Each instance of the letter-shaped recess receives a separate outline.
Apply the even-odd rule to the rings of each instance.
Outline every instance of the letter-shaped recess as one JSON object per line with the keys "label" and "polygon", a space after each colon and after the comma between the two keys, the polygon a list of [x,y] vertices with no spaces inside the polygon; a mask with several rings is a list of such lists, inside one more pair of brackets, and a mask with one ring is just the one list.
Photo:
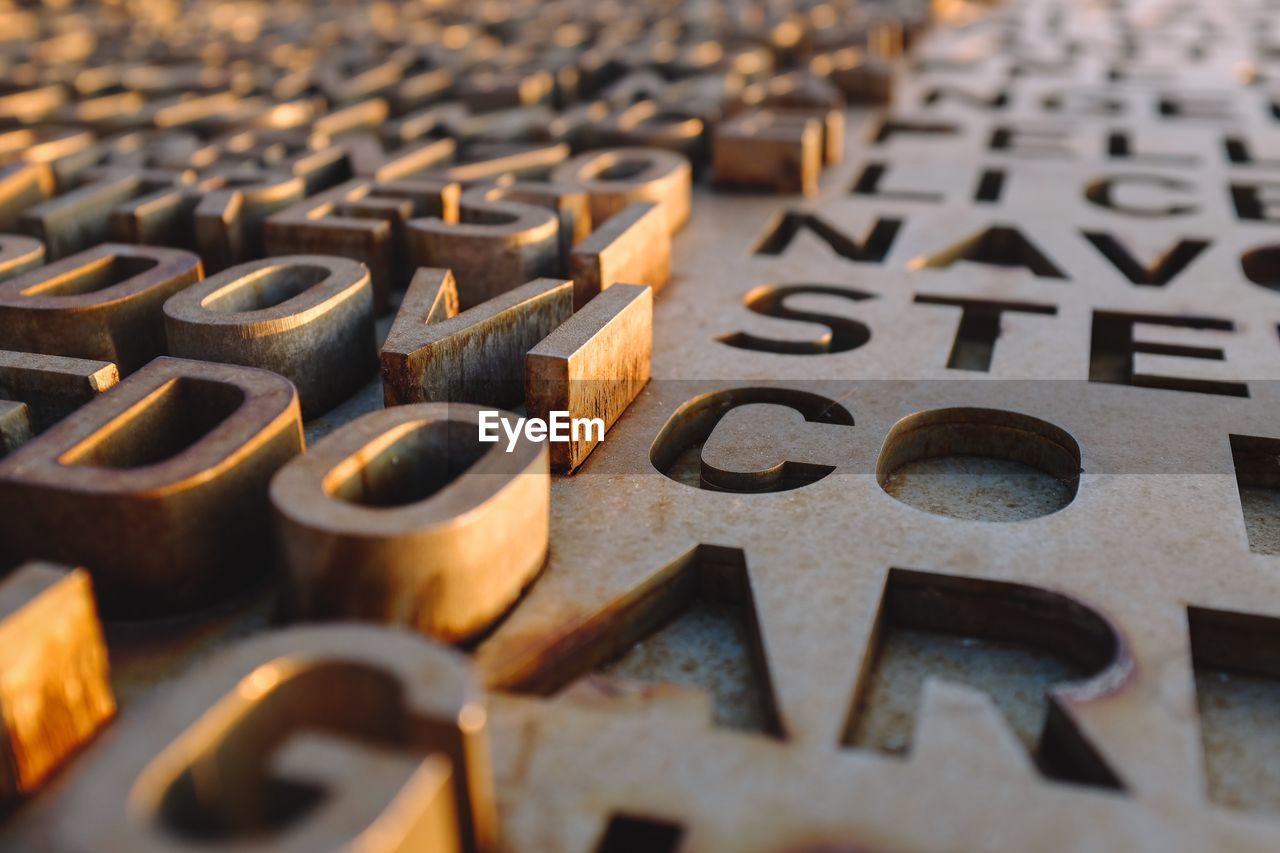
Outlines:
{"label": "letter-shaped recess", "polygon": [[1211,801],[1226,808],[1273,815],[1280,811],[1280,766],[1273,760],[1279,733],[1274,725],[1276,700],[1280,693],[1280,661],[1275,652],[1280,646],[1280,619],[1265,613],[1228,611],[1191,606],[1187,610],[1191,660],[1195,681],[1201,747],[1203,752],[1205,793]]}
{"label": "letter-shaped recess", "polygon": [[[1237,327],[1231,319],[1204,316],[1143,314],[1094,310],[1092,324],[1089,381],[1189,392],[1241,397],[1250,397],[1248,383],[1237,381],[1224,349],[1220,346]],[[1179,371],[1177,376],[1163,372],[1171,368]]]}
{"label": "letter-shaped recess", "polygon": [[808,295],[840,297],[854,303],[873,298],[872,294],[849,287],[819,284],[791,284],[787,285],[756,287],[745,295],[744,304],[750,310],[760,315],[806,323],[825,325],[829,331],[815,340],[783,340],[760,337],[747,332],[736,332],[716,337],[717,341],[736,348],[782,354],[821,355],[838,353],[857,349],[870,341],[871,331],[864,323],[837,315],[790,309],[786,304],[789,297]]}
{"label": "letter-shaped recess", "polygon": [[653,202],[637,202],[629,206],[602,224],[572,251],[569,257],[569,271],[575,283],[575,308],[581,308],[594,296],[618,282],[647,285],[658,291],[666,284],[670,276],[671,241],[662,210]]}
{"label": "letter-shaped recess", "polygon": [[1156,188],[1193,197],[1198,193],[1195,184],[1180,179],[1159,175],[1132,174],[1101,178],[1090,182],[1086,187],[1084,197],[1093,204],[1126,215],[1139,218],[1169,218],[1193,213],[1198,209],[1196,204],[1171,202],[1163,206],[1156,204],[1149,206],[1125,203],[1117,198],[1117,188],[1129,184]]}
{"label": "letter-shaped recess", "polygon": [[631,684],[679,684],[710,692],[712,716],[718,726],[780,738],[785,737],[757,612],[745,552],[736,548],[700,544],[594,612],[575,614],[548,636],[520,643],[491,675],[491,682],[511,692],[537,695],[570,694],[587,701],[627,696]]}
{"label": "letter-shaped recess", "polygon": [[692,170],[688,160],[678,153],[646,148],[619,148],[591,151],[578,156],[556,168],[551,175],[552,182],[586,191],[590,200],[592,221],[600,224],[635,201],[652,201],[662,209],[669,233],[673,234],[681,229],[690,217]]}
{"label": "letter-shaped recess", "polygon": [[1137,286],[1165,287],[1211,245],[1211,241],[1204,239],[1182,238],[1162,252],[1151,262],[1140,261],[1117,237],[1108,232],[1096,231],[1082,231],[1082,236],[1087,240],[1129,281]]}
{"label": "letter-shaped recess", "polygon": [[170,354],[174,356],[270,369],[292,381],[298,390],[304,418],[320,414],[354,394],[374,371],[376,351],[372,290],[369,271],[361,262],[331,256],[301,255],[270,258],[236,266],[172,297],[163,307]]}
{"label": "letter-shaped recess", "polygon": [[148,617],[199,607],[259,579],[269,564],[268,481],[277,468],[304,448],[297,393],[284,377],[258,369],[161,357],[0,461],[0,549],[10,558],[46,558],[90,568],[103,612],[110,617]]}
{"label": "letter-shaped recess", "polygon": [[35,434],[41,432],[72,411],[118,383],[119,377],[116,366],[108,362],[0,350],[0,457]]}
{"label": "letter-shaped recess", "polygon": [[987,521],[1013,521],[1047,515],[1066,507],[1076,496],[1081,476],[1081,454],[1077,442],[1065,431],[1043,420],[1020,413],[985,408],[957,407],[918,412],[902,419],[888,433],[877,460],[876,477],[883,490],[894,498],[924,511],[965,519]]}
{"label": "letter-shaped recess", "polygon": [[[914,201],[925,203],[941,203],[946,199],[944,194],[909,188],[896,189],[892,188],[881,188],[885,178],[891,168],[891,164],[880,161],[868,161],[850,188],[850,194]],[[911,169],[899,169],[910,173]]]}
{"label": "letter-shaped recess", "polygon": [[459,296],[451,271],[424,267],[414,275],[380,354],[385,406],[424,402],[463,402],[515,408],[524,400],[525,354],[573,313],[574,290],[571,282],[545,278],[529,282],[459,314]]}
{"label": "letter-shaped recess", "polygon": [[1244,221],[1280,222],[1280,182],[1271,181],[1250,183],[1231,183],[1232,198],[1237,218]]}
{"label": "letter-shaped recess", "polygon": [[372,626],[345,625],[285,629],[243,641],[169,685],[146,714],[122,720],[111,741],[88,756],[48,802],[58,814],[93,815],[93,820],[54,820],[52,848],[67,851],[100,851],[106,838],[114,848],[137,851],[192,849],[197,846],[281,851],[350,850],[493,851],[497,840],[487,714],[483,698],[462,655],[403,632]]}
{"label": "letter-shaped recess", "polygon": [[1245,277],[1252,283],[1275,292],[1280,292],[1280,245],[1272,245],[1256,246],[1240,255],[1240,267]]}
{"label": "letter-shaped recess", "polygon": [[593,853],[626,853],[630,851],[645,851],[649,853],[678,853],[688,834],[684,826],[677,821],[616,812],[610,815],[607,823],[602,831],[600,841],[593,849]]}
{"label": "letter-shaped recess", "polygon": [[[784,388],[746,387],[705,393],[683,404],[666,422],[651,446],[650,457],[653,467],[674,481],[702,489],[743,493],[785,491],[813,484],[835,470],[830,450],[833,427],[853,427],[853,415],[835,400],[813,393]],[[799,428],[791,422],[768,422],[769,434],[778,438],[778,448],[768,447],[770,459],[760,459],[758,452],[743,459],[735,450],[739,444],[735,439],[738,435],[752,435],[754,440],[745,444],[759,447],[760,423],[734,423],[727,429],[732,434],[722,439],[717,428],[737,411],[759,406],[789,409],[800,418]],[[785,457],[794,455],[802,458],[794,460]]]}
{"label": "letter-shaped recess", "polygon": [[797,211],[785,211],[777,216],[768,227],[768,231],[761,239],[753,250],[753,254],[779,255],[785,252],[792,242],[802,231],[807,230],[824,242],[839,256],[854,262],[882,263],[888,255],[903,224],[902,220],[878,217],[860,240],[846,233],[815,214]]}
{"label": "letter-shaped recess", "polygon": [[1280,527],[1277,523],[1277,510],[1280,506],[1280,465],[1276,464],[1280,456],[1280,440],[1272,437],[1231,434],[1229,438],[1238,493],[1249,546],[1255,552],[1280,556]]}
{"label": "letter-shaped recess", "polygon": [[[525,394],[528,416],[550,421],[552,411],[567,411],[570,418],[600,418],[607,432],[649,381],[652,350],[653,291],[649,286],[618,284],[598,295],[528,352],[526,359]],[[590,429],[566,442],[551,443],[551,467],[561,471],[577,469],[603,437],[600,431]]]}
{"label": "letter-shaped recess", "polygon": [[905,118],[886,115],[872,133],[871,139],[872,145],[883,145],[898,135],[932,137],[928,141],[933,142],[938,137],[953,137],[961,133],[962,127],[958,123]]}
{"label": "letter-shaped recess", "polygon": [[1057,312],[1056,306],[1021,302],[963,298],[937,295],[917,294],[914,300],[916,304],[951,306],[962,311],[946,366],[950,369],[990,372],[1003,324],[1002,319],[1005,312],[1055,316]]}
{"label": "letter-shaped recess", "polygon": [[933,254],[913,259],[908,265],[910,270],[931,269],[946,269],[960,262],[966,262],[1006,268],[1023,268],[1039,278],[1066,279],[1066,275],[1019,230],[1012,226],[992,226]]}
{"label": "letter-shaped recess", "polygon": [[550,488],[547,447],[521,438],[509,454],[503,445],[479,442],[481,407],[438,403],[402,406],[370,413],[333,433],[280,471],[271,484],[278,552],[288,580],[282,608],[293,617],[317,619],[358,619],[405,625],[441,639],[456,641],[472,636],[503,614],[541,570],[548,548]]}
{"label": "letter-shaped recess", "polygon": [[446,222],[457,222],[460,191],[458,183],[437,180],[417,179],[378,182],[367,180],[353,180],[309,198],[301,203],[269,216],[265,225],[265,243],[268,256],[322,253],[350,258],[363,262],[369,267],[373,284],[375,312],[380,315],[389,307],[391,290],[404,285],[412,270],[404,231],[406,223],[415,217],[434,216]]}
{"label": "letter-shaped recess", "polygon": [[29,440],[34,433],[27,408],[23,403],[0,399],[0,457]]}
{"label": "letter-shaped recess", "polygon": [[457,279],[461,307],[467,309],[500,295],[517,283],[539,277],[556,275],[561,270],[559,216],[545,207],[502,199],[503,187],[486,188],[480,187],[463,192],[460,204],[459,222],[449,222],[438,217],[412,220],[408,225],[411,254],[417,265],[451,269]]}
{"label": "letter-shaped recess", "polygon": [[[958,102],[971,109],[992,111],[1005,109],[1009,103],[1010,97],[1007,89],[996,89],[988,93],[949,85],[933,86],[921,95],[921,105],[932,107],[945,100]],[[1053,96],[1046,96],[1046,102]]]}
{"label": "letter-shaped recess", "polygon": [[1081,709],[1122,689],[1135,667],[1119,632],[1099,613],[1072,598],[1034,586],[893,568],[889,571],[866,661],[856,686],[842,744],[900,754],[918,750],[921,762],[957,760],[967,757],[946,754],[969,744],[981,763],[1003,762],[1006,767],[1028,769],[987,702],[993,701],[1042,774],[1047,777],[1118,789],[1124,785],[1078,723]]}
{"label": "letter-shaped recess", "polygon": [[9,349],[114,362],[125,376],[166,351],[162,307],[167,298],[202,278],[200,259],[189,251],[119,244],[104,244],[33,270],[0,283],[0,328],[5,329],[4,346]]}
{"label": "letter-shaped recess", "polygon": [[47,776],[92,737],[114,715],[116,707],[108,677],[108,657],[88,575],[83,569],[33,562],[21,566],[0,583],[0,793],[0,801],[37,792]]}

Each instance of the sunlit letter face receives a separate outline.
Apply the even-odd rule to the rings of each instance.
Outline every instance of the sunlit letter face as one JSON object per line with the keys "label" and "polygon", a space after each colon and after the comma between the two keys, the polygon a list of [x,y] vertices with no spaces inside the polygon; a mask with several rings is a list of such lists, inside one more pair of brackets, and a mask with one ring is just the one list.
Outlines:
{"label": "sunlit letter face", "polygon": [[24,273],[0,284],[0,324],[6,349],[115,362],[123,376],[166,352],[162,308],[166,299],[202,278],[200,258],[189,252],[173,249],[117,244],[105,244]]}
{"label": "sunlit letter face", "polygon": [[503,444],[480,442],[480,408],[472,405],[435,403],[400,406],[366,415],[337,431],[280,471],[271,486],[280,561],[287,574],[286,611],[299,618],[367,620],[404,625],[442,639],[461,640],[483,629],[504,613],[542,568],[548,547],[550,490],[547,446],[520,438],[509,453]]}
{"label": "sunlit letter face", "polygon": [[290,383],[276,374],[251,368],[162,357],[0,461],[0,537],[9,558],[45,558],[88,567],[105,614],[118,617],[156,616],[201,606],[262,579],[269,564],[267,482],[278,467],[304,448],[297,394]]}
{"label": "sunlit letter face", "polygon": [[486,706],[462,655],[405,633],[371,626],[346,625],[287,629],[246,640],[193,670],[155,699],[149,714],[126,718],[105,748],[88,755],[52,804],[59,812],[83,815],[83,820],[57,821],[51,848],[70,851],[101,850],[106,837],[114,848],[141,851],[188,849],[202,845],[298,851],[347,849],[356,850],[493,851],[496,832]]}
{"label": "sunlit letter face", "polygon": [[269,258],[233,267],[172,297],[164,306],[166,333],[172,356],[266,368],[288,378],[297,387],[305,417],[321,414],[355,393],[375,368],[373,297],[369,271],[361,262],[316,254]]}

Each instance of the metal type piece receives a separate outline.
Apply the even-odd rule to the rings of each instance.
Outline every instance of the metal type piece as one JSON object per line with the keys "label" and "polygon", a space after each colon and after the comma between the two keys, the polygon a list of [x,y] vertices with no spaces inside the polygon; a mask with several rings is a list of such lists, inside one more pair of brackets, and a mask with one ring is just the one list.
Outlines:
{"label": "metal type piece", "polygon": [[32,238],[14,234],[2,234],[0,238],[0,282],[43,264],[45,258],[44,245]]}
{"label": "metal type piece", "polygon": [[297,388],[304,418],[323,413],[352,395],[373,372],[375,365],[373,294],[368,268],[353,260],[320,255],[292,255],[235,266],[173,296],[164,305],[166,335],[171,356],[263,368],[288,378]]}
{"label": "metal type piece", "polygon": [[12,231],[18,228],[21,211],[53,196],[55,191],[54,174],[48,165],[40,163],[14,163],[0,166],[0,231]]}
{"label": "metal type piece", "polygon": [[112,239],[112,213],[119,207],[153,193],[192,183],[195,175],[178,171],[151,172],[124,168],[108,168],[97,172],[81,186],[37,204],[25,208],[19,216],[17,229],[42,241],[51,260],[56,260],[87,251]]}
{"label": "metal type piece", "polygon": [[431,850],[488,853],[497,842],[487,710],[463,656],[405,633],[367,625],[288,628],[238,643],[154,698],[146,714],[124,720],[112,740],[84,758],[74,777],[57,794],[57,807],[81,816],[77,821],[58,821],[38,843],[58,850],[87,851],[109,846],[141,851],[175,850],[201,843],[239,848],[267,845],[274,850],[354,849],[376,851]]}
{"label": "metal type piece", "polygon": [[34,562],[21,565],[0,582],[0,751],[0,798],[7,800],[36,793],[56,770],[75,754],[115,715],[116,707],[108,677],[108,657],[93,598],[91,582],[84,569]]}
{"label": "metal type piece", "polygon": [[745,113],[718,128],[714,139],[712,156],[714,181],[725,186],[762,187],[782,193],[798,193],[810,196],[816,192],[823,161],[821,120],[812,116],[770,109],[760,109]]}
{"label": "metal type piece", "polygon": [[166,351],[162,307],[168,298],[201,279],[202,271],[199,256],[180,250],[119,244],[104,244],[0,282],[0,342],[8,349],[113,362],[127,375]]}
{"label": "metal type piece", "polygon": [[575,307],[580,308],[596,295],[616,283],[623,282],[650,286],[656,293],[665,286],[670,276],[671,237],[661,208],[653,202],[638,202],[628,206],[598,227],[589,237],[574,248],[570,256],[570,274],[575,284]]}
{"label": "metal type piece", "polygon": [[87,566],[94,578],[100,607],[107,616],[143,617],[167,614],[200,606],[263,579],[268,538],[267,483],[277,467],[304,449],[297,395],[290,382],[275,374],[251,368],[162,357],[0,460],[0,541],[8,558],[40,558]]}
{"label": "metal type piece", "polygon": [[377,182],[362,179],[348,182],[312,197],[300,204],[268,217],[266,224],[266,247],[268,255],[315,254],[336,255],[363,262],[370,269],[374,290],[374,311],[381,316],[389,308],[391,290],[406,285],[412,271],[406,233],[407,224],[416,217],[433,216],[446,223],[457,222],[460,187],[455,183],[424,179]]}
{"label": "metal type piece", "polygon": [[114,363],[0,350],[0,400],[7,415],[0,416],[8,426],[0,428],[5,437],[0,442],[0,455],[11,450],[118,383],[119,373]]}
{"label": "metal type piece", "polygon": [[588,238],[594,232],[588,195],[584,192],[542,182],[514,180],[487,188],[482,195],[488,200],[504,200],[548,208],[556,214],[559,221],[558,234],[559,274],[569,275],[570,256],[574,247]]}
{"label": "metal type piece", "polygon": [[[558,221],[545,308],[565,306],[573,249],[608,241],[630,204],[655,203],[670,241],[671,281],[654,307],[650,381],[573,476],[551,477],[546,564],[506,612],[484,594],[464,641],[488,684],[502,847],[516,851],[1049,850],[1274,851],[1280,800],[1274,727],[1280,618],[1273,575],[1280,544],[1276,421],[1280,272],[1273,11],[1263,1],[1072,4],[1054,0],[723,3],[532,2],[344,5],[290,4],[19,5],[0,10],[0,217],[48,241],[51,259],[110,238],[114,227],[223,258],[241,224],[226,175],[277,173],[304,180],[293,246],[246,226],[242,252],[339,253],[366,260],[388,311],[418,270],[407,222],[450,216],[444,188],[410,201],[319,196],[353,179],[453,183],[489,203],[523,203]],[[265,587],[241,610],[229,603],[158,624],[107,627],[113,653],[130,663],[124,716],[168,743],[209,707],[250,721],[230,735],[216,712],[205,720],[220,745],[137,810],[136,765],[110,764],[89,792],[78,789],[102,740],[0,826],[0,847],[288,846],[450,846],[458,811],[444,804],[446,766],[416,750],[409,760],[331,737],[338,714],[376,741],[399,728],[376,678],[304,679],[255,719],[256,686],[235,675],[173,719],[130,698],[185,667],[201,676],[208,649],[262,628],[273,603]],[[407,292],[383,374],[306,426],[317,439],[399,397],[484,394],[534,347],[533,301],[502,302],[526,277],[476,257],[459,280],[478,313],[450,328],[459,293],[438,270]],[[716,183],[714,142],[758,110],[797,111],[821,126],[733,163],[751,192]],[[319,726],[263,750],[252,720],[287,717]],[[198,242],[187,207],[207,196],[226,233]],[[0,412],[0,436],[32,432],[28,408],[11,403]],[[617,297],[618,284],[582,301],[551,339]],[[587,347],[605,362],[636,351],[625,336]],[[683,148],[625,155],[594,149],[621,140]],[[134,740],[124,752],[145,763],[164,746]],[[436,598],[417,590],[396,600],[407,610]],[[325,228],[340,218],[364,220],[364,233]],[[404,832],[418,815],[444,838]],[[218,704],[237,685],[245,704]],[[806,169],[782,169],[800,151]]]}
{"label": "metal type piece", "polygon": [[551,175],[552,182],[586,191],[590,199],[592,222],[603,222],[632,203],[638,201],[652,201],[662,208],[670,234],[679,231],[689,219],[692,172],[687,158],[675,153],[643,148],[621,148],[587,152],[556,168]]}
{"label": "metal type piece", "polygon": [[649,381],[653,333],[653,289],[644,285],[615,284],[595,297],[528,352],[526,359],[526,403],[530,416],[549,420],[553,411],[568,412],[570,418],[601,418],[603,431],[586,430],[568,441],[551,442],[551,463],[555,470],[576,470]]}
{"label": "metal type piece", "polygon": [[450,270],[423,268],[414,276],[380,354],[385,404],[389,406],[423,402],[466,402],[507,407],[519,406],[524,396],[524,362],[526,353],[569,317],[573,310],[573,287],[570,282],[551,279],[537,279],[460,313],[457,287]]}
{"label": "metal type piece", "polygon": [[298,619],[358,619],[401,625],[447,641],[460,641],[475,635],[506,611],[539,573],[547,553],[550,489],[547,446],[522,437],[509,447],[504,436],[491,445],[479,442],[480,406],[432,403],[400,406],[367,415],[339,429],[278,473],[271,486],[280,561],[287,575],[284,612]]}
{"label": "metal type piece", "polygon": [[544,207],[503,199],[501,187],[495,191],[479,188],[462,193],[458,222],[449,222],[441,218],[415,219],[407,227],[416,265],[450,269],[456,278],[461,308],[469,309],[502,294],[518,284],[536,278],[555,275],[561,270],[560,247],[560,217]]}

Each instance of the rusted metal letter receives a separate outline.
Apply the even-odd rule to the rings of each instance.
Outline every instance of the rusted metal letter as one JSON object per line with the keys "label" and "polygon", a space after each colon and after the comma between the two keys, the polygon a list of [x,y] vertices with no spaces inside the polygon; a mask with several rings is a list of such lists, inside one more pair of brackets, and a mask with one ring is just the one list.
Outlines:
{"label": "rusted metal letter", "polygon": [[172,297],[164,306],[169,351],[173,356],[265,368],[288,378],[297,386],[304,418],[320,414],[353,394],[374,371],[376,351],[373,310],[373,293],[368,269],[358,261],[314,254],[271,258],[236,266]]}
{"label": "rusted metal letter", "polygon": [[258,369],[162,357],[0,460],[0,546],[9,558],[44,558],[89,567],[104,614],[110,617],[148,617],[193,608],[241,588],[261,576],[268,563],[269,522],[267,484],[277,468],[304,448],[296,390],[284,377]]}

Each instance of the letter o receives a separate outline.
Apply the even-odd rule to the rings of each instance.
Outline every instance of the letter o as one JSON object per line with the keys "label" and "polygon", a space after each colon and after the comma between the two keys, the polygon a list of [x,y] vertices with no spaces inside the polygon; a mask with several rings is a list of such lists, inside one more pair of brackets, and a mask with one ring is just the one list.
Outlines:
{"label": "letter o", "polygon": [[376,364],[372,287],[369,271],[362,263],[344,258],[314,255],[302,255],[271,258],[235,266],[171,297],[164,305],[165,329],[170,353],[181,357],[264,368],[285,376],[298,388],[304,418],[322,413],[353,394],[373,374]]}
{"label": "letter o", "polygon": [[519,438],[510,454],[502,447],[478,442],[481,406],[427,402],[372,412],[342,427],[279,471],[270,488],[279,551],[287,579],[284,606],[291,616],[316,619],[354,619],[404,625],[440,639],[458,641],[478,633],[508,609],[540,571],[548,551],[550,483],[547,446]]}

